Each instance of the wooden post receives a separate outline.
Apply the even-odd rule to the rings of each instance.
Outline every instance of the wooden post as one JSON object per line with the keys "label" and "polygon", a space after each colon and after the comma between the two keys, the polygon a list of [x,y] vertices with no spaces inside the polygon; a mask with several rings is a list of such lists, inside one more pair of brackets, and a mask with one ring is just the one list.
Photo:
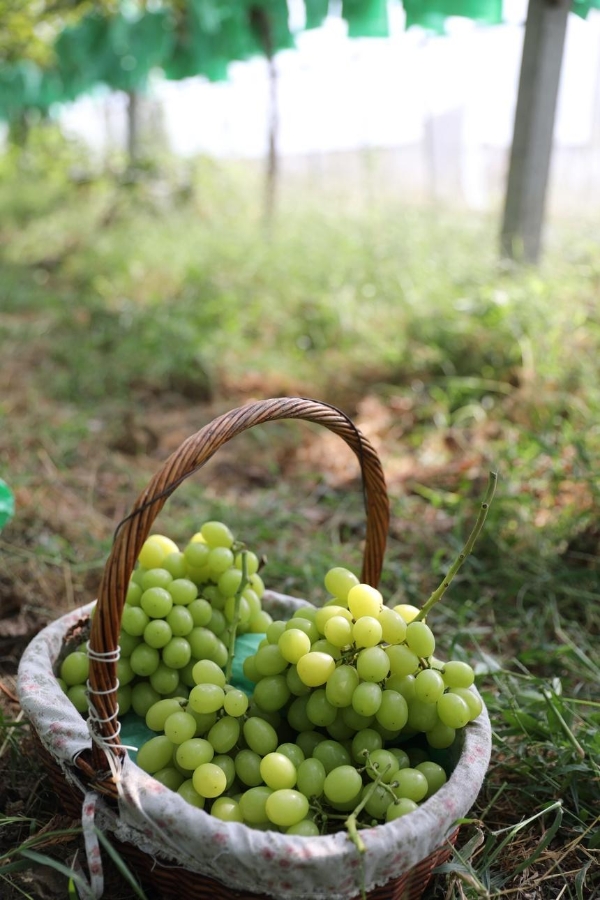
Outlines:
{"label": "wooden post", "polygon": [[529,263],[536,263],[539,259],[552,147],[555,116],[568,17],[571,0],[529,0],[520,75],[519,86],[501,237],[501,249],[503,256]]}

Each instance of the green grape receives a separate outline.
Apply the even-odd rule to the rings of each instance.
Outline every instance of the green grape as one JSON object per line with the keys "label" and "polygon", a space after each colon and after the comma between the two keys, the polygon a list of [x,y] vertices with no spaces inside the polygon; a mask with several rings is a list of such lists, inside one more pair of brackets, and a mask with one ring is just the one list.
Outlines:
{"label": "green grape", "polygon": [[[173,601],[170,593],[164,587],[156,586],[145,590],[141,597],[140,604],[144,612],[151,618],[164,618],[170,611],[173,605]],[[126,627],[125,630],[130,630]]]}
{"label": "green grape", "polygon": [[286,682],[291,693],[295,696],[301,696],[309,693],[310,689],[300,678],[297,672],[297,669],[295,665],[290,665],[285,674]]}
{"label": "green grape", "polygon": [[407,626],[403,618],[396,612],[388,607],[384,606],[379,614],[378,619],[382,629],[382,639],[385,643],[392,644],[402,643],[405,639]]}
{"label": "green grape", "polygon": [[356,712],[352,706],[342,708],[342,718],[344,723],[355,731],[357,732],[369,727],[373,723],[375,716],[364,716]]}
{"label": "green grape", "polygon": [[286,788],[293,788],[296,783],[297,775],[296,768],[291,760],[286,756],[276,751],[264,755],[260,764],[260,773],[264,783],[275,791]]}
{"label": "green grape", "polygon": [[324,627],[324,633],[327,640],[334,646],[338,648],[342,648],[350,645],[355,637],[352,623],[342,616],[336,615],[327,620]]}
{"label": "green grape", "polygon": [[177,606],[187,607],[198,598],[198,590],[196,584],[191,580],[187,578],[177,578],[170,583],[166,588],[171,596],[173,603]]}
{"label": "green grape", "polygon": [[243,784],[252,787],[262,784],[263,779],[260,770],[260,764],[262,757],[257,753],[247,748],[237,751],[234,762],[237,776]]}
{"label": "green grape", "polygon": [[319,829],[315,822],[310,819],[304,819],[294,825],[293,825],[286,829],[286,834],[308,837],[318,836],[320,833]]}
{"label": "green grape", "polygon": [[212,520],[206,522],[201,526],[200,533],[202,537],[210,547],[215,547],[230,548],[234,542],[234,537],[227,525],[219,521]]}
{"label": "green grape", "polygon": [[192,715],[182,710],[175,712],[168,716],[164,724],[164,733],[174,745],[179,745],[195,736],[196,729],[196,720]]}
{"label": "green grape", "polygon": [[148,709],[145,716],[145,723],[148,728],[157,732],[163,731],[167,720],[171,715],[182,711],[185,701],[181,698],[166,698],[157,700]]}
{"label": "green grape", "polygon": [[420,612],[418,608],[412,605],[408,604],[399,604],[393,607],[394,611],[398,613],[404,620],[407,624],[413,621]]}
{"label": "green grape", "polygon": [[203,598],[197,598],[190,603],[187,608],[192,617],[194,627],[203,627],[207,626],[211,619],[213,610],[209,602]]}
{"label": "green grape", "polygon": [[352,757],[355,762],[361,765],[365,763],[367,754],[382,748],[383,742],[380,734],[373,729],[365,728],[360,731],[358,731],[352,740],[351,749]]}
{"label": "green grape", "polygon": [[173,756],[174,744],[164,735],[157,735],[144,743],[137,752],[137,765],[147,773],[152,774],[157,771],[164,768],[170,764]]}
{"label": "green grape", "polygon": [[259,718],[268,722],[277,732],[282,726],[282,718],[279,712],[268,712],[261,709],[251,698],[249,705],[247,715],[248,718]]}
{"label": "green grape", "polygon": [[410,767],[411,763],[408,755],[406,751],[401,748],[392,746],[387,749],[391,752],[396,758],[398,762],[398,768],[403,768]]}
{"label": "green grape", "polygon": [[318,687],[324,684],[335,670],[335,660],[329,655],[324,653],[311,651],[303,656],[296,665],[298,674],[301,680],[310,687]]}
{"label": "green grape", "polygon": [[358,655],[356,663],[357,672],[363,681],[372,682],[381,682],[386,678],[390,670],[390,660],[386,652],[383,648],[374,646],[362,650]]}
{"label": "green grape", "polygon": [[171,790],[177,791],[185,779],[184,775],[177,770],[174,766],[166,766],[153,774],[153,777]]}
{"label": "green grape", "polygon": [[144,592],[153,588],[168,588],[173,579],[168,570],[158,567],[154,568],[148,569],[141,578],[141,587]]}
{"label": "green grape", "polygon": [[132,697],[131,699],[133,711],[140,717],[145,719],[147,713],[151,707],[161,699],[161,695],[153,688],[149,682],[145,681],[141,681],[134,685],[132,689]]}
{"label": "green grape", "polygon": [[408,768],[399,769],[394,778],[392,790],[397,797],[404,797],[412,800],[417,803],[424,799],[429,789],[428,781],[424,773],[415,768],[407,767]]}
{"label": "green grape", "polygon": [[408,712],[407,723],[410,728],[417,732],[426,732],[432,729],[436,725],[439,720],[437,709],[437,704],[422,704],[416,699],[408,704]]}
{"label": "green grape", "polygon": [[243,734],[248,747],[263,756],[275,750],[279,742],[275,728],[263,719],[256,717],[251,717],[246,720],[243,725]]}
{"label": "green grape", "polygon": [[359,584],[358,578],[348,569],[341,567],[334,567],[327,572],[324,579],[324,585],[327,591],[335,597],[345,601],[351,588]]}
{"label": "green grape", "polygon": [[415,679],[415,699],[420,702],[425,703],[436,703],[442,695],[444,691],[444,681],[440,673],[433,669],[424,669],[418,673]]}
{"label": "green grape", "polygon": [[301,792],[291,789],[285,788],[276,790],[266,799],[265,810],[269,821],[278,826],[286,828],[296,824],[305,818],[309,810],[308,799]]}
{"label": "green grape", "polygon": [[130,683],[135,678],[136,674],[131,666],[130,659],[126,658],[122,658],[118,660],[116,668],[117,675],[120,685],[125,685]]}
{"label": "green grape", "polygon": [[265,590],[265,586],[262,579],[258,573],[254,573],[249,575],[249,579],[250,585],[259,598],[262,598]]}
{"label": "green grape", "polygon": [[427,760],[418,764],[415,768],[425,776],[428,784],[428,789],[424,799],[427,799],[439,790],[447,782],[447,777],[443,767],[432,761]]}
{"label": "green grape", "polygon": [[315,624],[318,612],[318,608],[308,604],[298,608],[293,612],[292,617],[289,623],[285,623],[290,627],[296,627],[294,621],[299,618],[305,620],[307,620]]}
{"label": "green grape", "polygon": [[347,665],[340,665],[335,669],[328,679],[325,688],[327,698],[330,704],[339,708],[346,707],[351,704],[353,694],[359,683],[359,676],[357,671],[353,666]]}
{"label": "green grape", "polygon": [[311,646],[311,652],[318,652],[326,654],[336,661],[341,659],[341,650],[323,637],[313,643]]}
{"label": "green grape", "polygon": [[184,769],[191,772],[203,764],[211,762],[214,756],[214,749],[208,740],[198,737],[194,737],[183,742],[176,748],[175,759],[178,765]]}
{"label": "green grape", "polygon": [[138,559],[139,564],[146,569],[151,569],[160,566],[167,555],[171,553],[178,552],[178,547],[172,540],[162,535],[152,535],[147,538],[142,547]]}
{"label": "green grape", "polygon": [[319,688],[312,691],[308,698],[306,706],[306,715],[312,724],[319,727],[325,727],[333,723],[336,718],[338,709],[330,704],[326,696],[326,690],[323,688]]}
{"label": "green grape", "polygon": [[[293,628],[288,630],[284,629],[279,636],[277,645],[284,660],[292,664],[296,664],[300,658],[310,651],[311,645],[309,636],[302,630]],[[272,628],[275,623],[269,627]]]}
{"label": "green grape", "polygon": [[220,593],[227,598],[235,596],[242,582],[242,571],[236,568],[232,567],[224,571],[218,578],[217,585]]}
{"label": "green grape", "polygon": [[464,727],[470,720],[470,709],[464,699],[455,693],[446,693],[441,696],[437,702],[437,712],[440,720],[446,725],[452,728],[456,729]]}
{"label": "green grape", "polygon": [[269,820],[266,810],[266,801],[273,792],[270,788],[265,785],[252,787],[245,791],[239,799],[239,806],[244,822],[251,825],[255,825],[266,824]]}
{"label": "green grape", "polygon": [[259,612],[251,616],[249,627],[251,633],[260,634],[264,633],[272,622],[273,621],[269,613],[264,610],[260,610]]}
{"label": "green grape", "polygon": [[[233,623],[236,617],[236,604],[237,610],[238,626],[247,624],[249,622],[251,613],[249,605],[243,596],[238,599],[234,597],[230,597],[225,600],[223,612],[223,623],[225,627],[229,623]],[[213,625],[210,626],[218,633]]]}
{"label": "green grape", "polygon": [[226,571],[232,567],[234,557],[231,550],[223,546],[220,546],[210,550],[207,563],[210,575],[212,579],[217,580]]}
{"label": "green grape", "polygon": [[131,575],[130,580],[137,584],[141,586],[141,582],[144,574],[145,574],[146,570],[144,567],[138,565],[134,570]]}
{"label": "green grape", "polygon": [[314,797],[318,798],[322,795],[325,779],[328,774],[322,762],[318,758],[307,758],[298,766],[296,786],[298,790],[308,798]]}
{"label": "green grape", "polygon": [[382,638],[382,627],[378,619],[373,616],[363,615],[355,621],[352,631],[354,643],[359,647],[373,648],[377,646]]}
{"label": "green grape", "polygon": [[77,711],[82,714],[87,714],[88,710],[88,694],[86,686],[82,684],[75,684],[67,687],[66,695]]}
{"label": "green grape", "polygon": [[352,707],[359,715],[367,717],[375,715],[380,707],[382,699],[382,691],[378,684],[365,681],[359,684],[355,690],[352,697]]}
{"label": "green grape", "polygon": [[121,623],[122,631],[133,637],[142,637],[145,628],[150,620],[148,616],[141,607],[126,606],[123,609]]}
{"label": "green grape", "polygon": [[225,711],[229,716],[240,717],[244,715],[248,708],[249,702],[247,695],[241,690],[233,688],[233,689],[226,691],[223,704]]}
{"label": "green grape", "polygon": [[204,713],[196,712],[189,704],[186,711],[191,714],[195,718],[197,726],[195,737],[205,736],[216,722],[218,717],[217,712]]}
{"label": "green grape", "polygon": [[179,682],[179,671],[168,666],[161,660],[154,672],[150,674],[150,683],[153,689],[162,695],[170,694],[177,689]]}
{"label": "green grape", "polygon": [[313,728],[313,724],[307,713],[307,704],[311,694],[307,694],[295,698],[290,705],[287,712],[287,719],[289,724],[294,730],[298,732],[310,730]]}
{"label": "green grape", "polygon": [[445,749],[451,746],[454,742],[456,733],[455,729],[447,725],[439,720],[431,729],[426,732],[426,737],[429,745],[436,749]]}
{"label": "green grape", "polygon": [[313,758],[318,759],[323,765],[327,774],[337,767],[344,765],[350,765],[352,761],[351,756],[347,749],[338,741],[325,739],[316,746],[313,752]]}
{"label": "green grape", "polygon": [[381,820],[385,818],[390,802],[391,795],[386,787],[381,784],[368,784],[362,789],[361,800],[366,799],[365,810],[369,815],[376,819]]}
{"label": "green grape", "polygon": [[226,822],[234,822],[243,823],[243,817],[238,803],[233,798],[224,796],[218,796],[214,801],[211,807],[210,814],[216,818]]}
{"label": "green grape", "polygon": [[186,779],[176,791],[191,805],[198,808],[203,809],[205,805],[205,798],[200,795],[194,788],[192,779]]}
{"label": "green grape", "polygon": [[216,646],[213,652],[207,657],[211,659],[224,669],[227,664],[228,656],[228,650],[225,644],[218,637],[216,640]]}
{"label": "green grape", "polygon": [[187,567],[184,555],[182,551],[177,551],[168,554],[162,561],[162,567],[168,571],[174,580],[186,577],[187,572]]}
{"label": "green grape", "polygon": [[224,716],[215,723],[210,730],[207,737],[216,752],[222,754],[229,752],[234,747],[238,740],[240,735],[240,724],[238,720],[230,716]]}
{"label": "green grape", "polygon": [[463,699],[469,708],[470,720],[471,721],[477,718],[483,710],[483,703],[478,694],[468,688],[452,688],[449,693],[457,695]]}
{"label": "green grape", "polygon": [[220,667],[213,661],[208,659],[201,659],[193,665],[192,674],[196,684],[213,684],[225,689],[226,685],[226,678],[224,673]]}
{"label": "green grape", "polygon": [[331,724],[326,727],[327,733],[333,740],[340,741],[345,741],[352,738],[354,735],[356,730],[345,723],[343,717],[343,710],[338,708],[336,718]]}
{"label": "green grape", "polygon": [[286,670],[289,663],[283,656],[279,648],[278,644],[269,644],[258,649],[255,655],[255,663],[257,671],[263,676],[280,674]]}
{"label": "green grape", "polygon": [[130,664],[133,671],[137,675],[144,677],[150,676],[158,667],[160,660],[160,656],[159,651],[155,648],[151,647],[145,643],[140,643],[133,651],[129,659]]}
{"label": "green grape", "polygon": [[166,622],[170,628],[173,636],[184,637],[190,633],[194,626],[194,620],[188,608],[184,606],[174,606],[170,613],[166,616]]}
{"label": "green grape", "polygon": [[[286,624],[286,630],[298,629],[306,633],[310,640],[311,645],[320,638],[319,631],[314,621],[304,616],[294,616]],[[302,608],[302,612],[306,615],[305,608]]]}
{"label": "green grape", "polygon": [[262,677],[256,668],[254,655],[249,655],[243,662],[242,668],[244,676],[251,682],[258,683]]}
{"label": "green grape", "polygon": [[162,661],[168,666],[175,669],[181,669],[185,667],[191,659],[192,653],[190,644],[186,638],[178,636],[174,636],[162,650]]}
{"label": "green grape", "polygon": [[130,581],[127,590],[125,601],[128,605],[135,607],[139,607],[141,598],[143,591],[141,586],[134,581]]}
{"label": "green grape", "polygon": [[403,696],[395,691],[385,689],[382,693],[380,706],[375,715],[378,722],[384,728],[393,732],[401,730],[407,724],[409,708],[407,703]]}
{"label": "green grape", "polygon": [[323,787],[323,791],[326,798],[331,802],[337,804],[344,804],[352,801],[360,794],[362,787],[362,780],[360,775],[354,766],[345,764],[332,769],[326,776]]}
{"label": "green grape", "polygon": [[388,689],[393,690],[402,695],[408,703],[416,697],[415,686],[416,679],[414,675],[403,675],[403,676],[392,674],[387,678],[385,686]]}
{"label": "green grape", "polygon": [[461,661],[455,660],[445,663],[442,670],[442,674],[445,685],[450,688],[469,688],[474,682],[474,672],[471,666]]}
{"label": "green grape", "polygon": [[301,749],[297,744],[290,742],[284,742],[278,746],[276,752],[280,753],[288,757],[296,768],[304,761],[305,757]]}
{"label": "green grape", "polygon": [[142,637],[129,635],[125,630],[121,630],[119,637],[119,644],[121,657],[129,657],[133,651],[134,648],[142,641]]}
{"label": "green grape", "polygon": [[86,653],[79,651],[73,651],[66,656],[63,660],[60,667],[60,676],[67,685],[71,686],[85,683],[89,676],[89,659]]}
{"label": "green grape", "polygon": [[242,559],[244,553],[245,559],[246,571],[249,576],[257,573],[260,566],[260,561],[258,557],[254,552],[247,550],[235,554],[234,565],[237,569],[242,569],[243,562]]}
{"label": "green grape", "polygon": [[398,645],[391,645],[385,648],[385,652],[389,658],[390,664],[390,672],[395,675],[402,676],[414,675],[419,669],[419,657],[403,643]]}
{"label": "green grape", "polygon": [[236,773],[234,759],[228,754],[216,754],[212,760],[213,764],[217,765],[222,769],[226,776],[226,789],[230,790],[236,778]]}
{"label": "green grape", "polygon": [[407,814],[417,809],[418,807],[417,803],[407,798],[398,798],[389,805],[386,811],[385,822],[390,822]]}
{"label": "green grape", "polygon": [[263,677],[255,686],[252,697],[261,709],[267,712],[274,712],[282,709],[290,698],[290,691],[285,676],[281,674]]}
{"label": "green grape", "polygon": [[405,641],[408,647],[419,657],[426,658],[432,655],[435,649],[435,638],[429,626],[423,621],[413,621],[408,624],[407,628]]}
{"label": "green grape", "polygon": [[314,621],[320,634],[324,636],[326,623],[331,619],[339,616],[351,624],[353,621],[352,615],[346,607],[333,604],[317,609]]}
{"label": "green grape", "polygon": [[183,552],[185,561],[188,568],[196,569],[200,569],[206,565],[208,560],[210,550],[207,544],[199,542],[193,541],[186,546]]}
{"label": "green grape", "polygon": [[161,649],[168,644],[172,637],[172,630],[168,623],[162,619],[151,619],[144,630],[143,638],[147,645],[156,649]]}
{"label": "green grape", "polygon": [[350,589],[347,596],[348,607],[355,619],[358,619],[363,616],[372,616],[377,618],[383,607],[383,599],[381,593],[375,588],[366,584],[357,584]]}
{"label": "green grape", "polygon": [[371,751],[366,766],[366,771],[368,776],[374,780],[381,775],[381,779],[384,783],[388,784],[394,780],[395,776],[399,769],[399,760],[390,750],[382,749]]}
{"label": "green grape", "polygon": [[313,730],[307,729],[297,734],[296,738],[296,742],[304,754],[307,759],[312,756],[314,750],[318,743],[325,739],[324,735]]}
{"label": "green grape", "polygon": [[216,712],[223,707],[225,694],[224,689],[218,685],[210,683],[199,683],[191,690],[189,698],[189,704],[192,709],[200,713],[209,713]]}

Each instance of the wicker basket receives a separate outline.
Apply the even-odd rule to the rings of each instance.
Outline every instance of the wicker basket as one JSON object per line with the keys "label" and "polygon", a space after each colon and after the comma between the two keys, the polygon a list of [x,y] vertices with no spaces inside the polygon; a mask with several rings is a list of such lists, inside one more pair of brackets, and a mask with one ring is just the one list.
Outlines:
{"label": "wicker basket", "polygon": [[[245,900],[270,897],[279,900],[348,900],[359,895],[363,877],[370,900],[419,900],[434,869],[448,858],[457,833],[456,820],[468,813],[480,789],[490,756],[490,727],[486,711],[465,729],[460,757],[447,784],[410,816],[362,832],[367,846],[363,875],[355,848],[342,832],[317,838],[301,838],[224,823],[196,809],[140,770],[129,758],[120,741],[116,702],[116,666],[121,616],[130,575],[153,522],[171,493],[231,438],[255,425],[281,419],[301,419],[322,425],[341,437],[357,456],[363,478],[367,526],[361,579],[377,587],[381,573],[389,518],[388,500],[380,460],[370,443],[341,411],[312,399],[282,398],[249,404],[219,417],[185,441],[164,463],[119,528],[104,572],[90,633],[90,689],[95,705],[87,724],[63,694],[52,672],[67,636],[88,622],[93,603],[61,618],[39,634],[24,652],[19,671],[19,693],[23,707],[32,723],[41,755],[56,791],[68,812],[82,821],[88,837],[88,865],[98,897],[102,889],[91,821],[108,833],[139,878],[158,898]],[[292,614],[295,601],[267,591],[263,604],[279,617]]]}

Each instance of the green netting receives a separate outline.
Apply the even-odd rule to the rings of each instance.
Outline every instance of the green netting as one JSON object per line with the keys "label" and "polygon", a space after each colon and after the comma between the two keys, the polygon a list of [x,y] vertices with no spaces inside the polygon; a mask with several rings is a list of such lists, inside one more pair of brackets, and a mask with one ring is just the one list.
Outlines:
{"label": "green netting", "polygon": [[445,21],[448,17],[465,17],[489,25],[501,24],[503,20],[502,13],[503,0],[403,0],[403,4],[406,14],[406,28],[417,25],[437,33],[444,33]]}
{"label": "green netting", "polygon": [[572,12],[580,17],[585,19],[589,13],[591,9],[600,9],[600,0],[572,0]]}
{"label": "green netting", "polygon": [[342,0],[342,16],[348,24],[348,36],[352,38],[367,37],[389,37],[388,5],[387,0]]}
{"label": "green netting", "polygon": [[146,14],[136,19],[130,19],[122,15],[116,16],[111,22],[108,36],[113,57],[105,60],[107,67],[101,79],[111,87],[127,91],[132,91],[144,87],[151,70],[163,65],[172,52],[175,42],[174,23],[170,14],[164,10]]}
{"label": "green netting", "polygon": [[321,26],[327,16],[329,4],[329,0],[304,0],[306,18],[305,25],[305,29],[313,29]]}

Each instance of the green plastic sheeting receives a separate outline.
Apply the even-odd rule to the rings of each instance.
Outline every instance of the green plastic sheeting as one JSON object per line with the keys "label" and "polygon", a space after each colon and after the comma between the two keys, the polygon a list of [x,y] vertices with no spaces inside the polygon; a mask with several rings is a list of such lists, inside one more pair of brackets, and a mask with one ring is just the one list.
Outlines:
{"label": "green plastic sheeting", "polygon": [[14,498],[12,492],[6,483],[0,478],[0,530],[8,523],[14,514]]}

